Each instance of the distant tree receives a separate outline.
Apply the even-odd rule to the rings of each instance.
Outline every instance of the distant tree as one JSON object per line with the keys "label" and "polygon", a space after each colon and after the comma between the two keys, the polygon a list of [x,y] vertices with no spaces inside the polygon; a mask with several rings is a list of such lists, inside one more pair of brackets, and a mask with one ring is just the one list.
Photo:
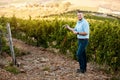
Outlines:
{"label": "distant tree", "polygon": [[68,7],[72,4],[69,2],[68,2],[64,3],[65,8],[66,7]]}
{"label": "distant tree", "polygon": [[33,4],[34,7],[39,7],[39,4]]}
{"label": "distant tree", "polygon": [[60,4],[56,3],[55,2],[54,7],[59,7],[59,5]]}
{"label": "distant tree", "polygon": [[65,2],[67,3],[61,4],[63,5],[62,8],[66,11],[67,11],[71,4],[70,2]]}

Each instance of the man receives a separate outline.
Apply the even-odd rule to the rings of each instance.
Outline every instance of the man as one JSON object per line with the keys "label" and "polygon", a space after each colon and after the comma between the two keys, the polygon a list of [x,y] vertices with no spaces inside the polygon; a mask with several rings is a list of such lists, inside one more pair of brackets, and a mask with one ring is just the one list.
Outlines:
{"label": "man", "polygon": [[86,57],[86,51],[85,50],[87,46],[89,37],[89,24],[84,18],[82,13],[78,11],[77,13],[78,19],[77,23],[76,24],[75,28],[72,28],[67,25],[66,28],[73,32],[76,36],[77,34],[78,42],[78,49],[76,54],[80,67],[80,69],[77,69],[77,73],[85,73],[86,71],[87,64]]}

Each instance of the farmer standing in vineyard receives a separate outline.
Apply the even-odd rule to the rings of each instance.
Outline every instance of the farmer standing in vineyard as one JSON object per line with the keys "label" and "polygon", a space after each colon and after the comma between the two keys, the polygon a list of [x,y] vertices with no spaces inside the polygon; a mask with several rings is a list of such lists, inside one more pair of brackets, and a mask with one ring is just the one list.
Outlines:
{"label": "farmer standing in vineyard", "polygon": [[86,55],[86,51],[85,50],[87,46],[89,37],[89,23],[84,19],[83,15],[79,10],[77,13],[78,20],[76,24],[75,28],[71,28],[71,27],[67,25],[66,28],[71,31],[76,35],[77,35],[78,41],[78,49],[76,54],[80,67],[80,69],[77,69],[77,73],[85,73],[86,71],[87,64]]}

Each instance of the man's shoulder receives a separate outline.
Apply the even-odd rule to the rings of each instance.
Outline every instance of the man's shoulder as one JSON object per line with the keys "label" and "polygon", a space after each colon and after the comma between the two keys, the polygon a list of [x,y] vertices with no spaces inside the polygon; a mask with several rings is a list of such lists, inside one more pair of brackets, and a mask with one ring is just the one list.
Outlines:
{"label": "man's shoulder", "polygon": [[83,19],[83,23],[85,24],[89,24],[87,20],[85,19]]}
{"label": "man's shoulder", "polygon": [[84,18],[83,21],[85,22],[89,22]]}

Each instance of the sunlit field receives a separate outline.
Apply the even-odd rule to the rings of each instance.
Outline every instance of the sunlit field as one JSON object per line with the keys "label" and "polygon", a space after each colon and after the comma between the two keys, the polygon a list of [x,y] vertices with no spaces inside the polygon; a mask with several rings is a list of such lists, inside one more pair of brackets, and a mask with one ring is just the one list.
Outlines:
{"label": "sunlit field", "polygon": [[[5,1],[1,1],[0,4],[1,2],[0,11],[0,16],[12,17],[14,15],[19,18],[21,18],[28,19],[30,15],[33,19],[41,17],[48,15],[55,14],[60,14],[65,12],[72,11],[78,9],[83,10],[81,11],[86,11],[99,12],[107,14],[113,14],[112,12],[120,13],[119,12],[119,11],[120,7],[118,3],[119,3],[119,0],[115,2],[110,3],[110,1],[102,1],[104,0],[99,1],[89,0],[85,1],[81,0],[60,0],[56,1],[48,0],[48,3],[46,0],[45,2],[41,0],[37,0],[33,1],[35,0],[27,1],[23,0],[19,1],[18,0],[10,1],[7,2],[7,0]],[[7,3],[6,5],[4,4]],[[116,12],[117,10],[118,12]],[[109,13],[106,13],[107,12]]]}

